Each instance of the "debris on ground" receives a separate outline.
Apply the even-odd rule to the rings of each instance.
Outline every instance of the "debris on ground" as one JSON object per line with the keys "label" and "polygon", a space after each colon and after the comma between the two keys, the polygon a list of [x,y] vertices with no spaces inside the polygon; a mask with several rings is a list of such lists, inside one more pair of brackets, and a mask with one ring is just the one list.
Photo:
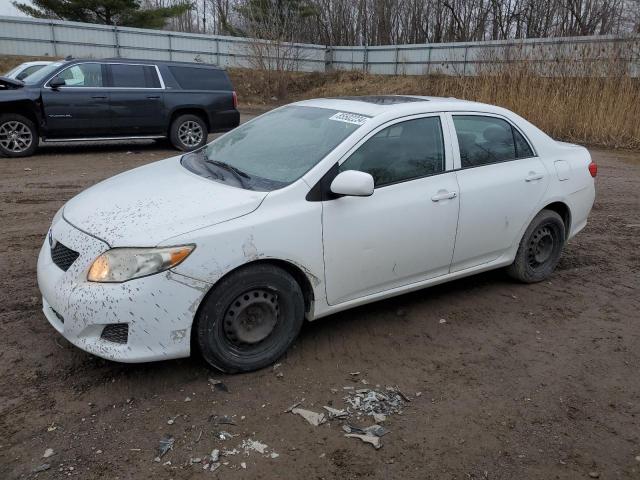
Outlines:
{"label": "debris on ground", "polygon": [[267,449],[268,449],[268,445],[256,440],[249,439],[243,441],[241,445],[245,452],[245,453],[249,453],[249,451],[256,451],[261,454],[265,454]]}
{"label": "debris on ground", "polygon": [[348,417],[349,413],[345,410],[336,409],[328,406],[324,406],[323,408],[327,411],[329,415],[329,419],[340,418],[344,418]]}
{"label": "debris on ground", "polygon": [[376,449],[380,449],[382,446],[380,438],[374,435],[358,434],[354,433],[345,434],[345,437],[352,438],[357,438],[364,442],[372,445]]}
{"label": "debris on ground", "polygon": [[234,435],[226,431],[220,431],[214,435],[219,439],[223,441],[228,440],[238,435]]}
{"label": "debris on ground", "polygon": [[171,449],[172,451],[175,440],[172,436],[166,435],[161,438],[159,442],[158,453],[157,457],[155,459],[156,462],[159,462],[162,457]]}
{"label": "debris on ground", "polygon": [[348,424],[344,424],[342,428],[347,433],[352,433],[366,435],[371,435],[381,437],[390,432],[382,426],[375,424],[365,428],[356,427]]}
{"label": "debris on ground", "polygon": [[48,458],[54,455],[54,450],[51,448],[47,448],[44,453],[43,456],[43,458]]}
{"label": "debris on ground", "polygon": [[312,425],[317,426],[321,425],[327,421],[326,415],[322,413],[318,413],[308,410],[299,408],[295,408],[291,409],[291,413],[302,416],[308,422]]}
{"label": "debris on ground", "polygon": [[46,463],[39,466],[32,470],[32,473],[38,473],[43,472],[50,469],[51,465]]}
{"label": "debris on ground", "polygon": [[383,414],[385,417],[391,414],[401,413],[405,403],[409,399],[396,387],[388,387],[385,392],[373,389],[358,389],[343,398],[357,414],[372,416]]}
{"label": "debris on ground", "polygon": [[229,394],[229,390],[227,386],[221,381],[216,379],[210,378],[208,380],[209,382],[215,390],[222,391]]}
{"label": "debris on ground", "polygon": [[214,415],[216,414],[209,416],[209,421],[212,422],[217,425],[236,425],[236,423],[235,422],[231,416],[221,415]]}
{"label": "debris on ground", "polygon": [[285,410],[284,413],[290,413],[294,409],[301,405],[304,401],[306,399],[302,398],[303,399],[295,403]]}

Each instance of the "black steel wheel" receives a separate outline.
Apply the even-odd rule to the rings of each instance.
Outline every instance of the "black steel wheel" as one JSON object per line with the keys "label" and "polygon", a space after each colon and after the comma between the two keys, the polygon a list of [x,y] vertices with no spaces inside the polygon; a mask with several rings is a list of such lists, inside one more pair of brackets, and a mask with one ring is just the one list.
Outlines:
{"label": "black steel wheel", "polygon": [[302,292],[296,280],[286,271],[274,265],[268,264],[256,264],[239,270],[222,279],[203,302],[198,314],[196,330],[198,345],[204,359],[212,366],[229,373],[250,371],[262,368],[276,361],[288,348],[298,334],[304,319],[304,301]]}
{"label": "black steel wheel", "polygon": [[521,241],[514,262],[507,269],[508,274],[514,278],[526,283],[532,283],[542,281],[549,277],[558,264],[565,241],[566,226],[559,214],[550,210],[543,210],[532,220]]}

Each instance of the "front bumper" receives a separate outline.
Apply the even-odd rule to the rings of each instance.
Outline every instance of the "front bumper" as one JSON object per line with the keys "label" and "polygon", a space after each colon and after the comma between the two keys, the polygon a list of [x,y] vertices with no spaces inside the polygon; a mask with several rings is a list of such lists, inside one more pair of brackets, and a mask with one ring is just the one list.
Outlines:
{"label": "front bumper", "polygon": [[[75,262],[65,272],[52,261],[49,242],[45,240],[39,255],[37,268],[38,282],[43,298],[43,312],[53,327],[75,346],[100,357],[121,362],[143,362],[185,357],[190,356],[190,338],[191,328],[197,308],[211,285],[170,271],[117,284],[87,282],[86,277],[88,269],[97,256],[110,248],[107,244],[75,228],[60,217],[52,227],[52,238],[80,254]],[[126,343],[115,342],[103,337],[104,327],[113,324],[127,324]]]}

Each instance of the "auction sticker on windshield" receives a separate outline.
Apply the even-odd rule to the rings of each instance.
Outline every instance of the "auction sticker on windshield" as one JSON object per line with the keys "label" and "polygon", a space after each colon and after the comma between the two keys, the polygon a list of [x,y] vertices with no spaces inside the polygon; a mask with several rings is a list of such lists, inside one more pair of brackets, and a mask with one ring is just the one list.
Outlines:
{"label": "auction sticker on windshield", "polygon": [[366,121],[368,117],[356,114],[345,112],[339,112],[328,118],[331,120],[343,122],[353,124],[359,125],[363,125]]}

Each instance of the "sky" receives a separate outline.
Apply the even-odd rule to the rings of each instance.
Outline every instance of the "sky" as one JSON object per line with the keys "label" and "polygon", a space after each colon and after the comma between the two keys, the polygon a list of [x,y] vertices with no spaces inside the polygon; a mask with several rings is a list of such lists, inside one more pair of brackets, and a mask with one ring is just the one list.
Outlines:
{"label": "sky", "polygon": [[[11,0],[0,0],[0,16],[26,16],[20,12],[12,5]],[[22,0],[21,3],[29,3]]]}

